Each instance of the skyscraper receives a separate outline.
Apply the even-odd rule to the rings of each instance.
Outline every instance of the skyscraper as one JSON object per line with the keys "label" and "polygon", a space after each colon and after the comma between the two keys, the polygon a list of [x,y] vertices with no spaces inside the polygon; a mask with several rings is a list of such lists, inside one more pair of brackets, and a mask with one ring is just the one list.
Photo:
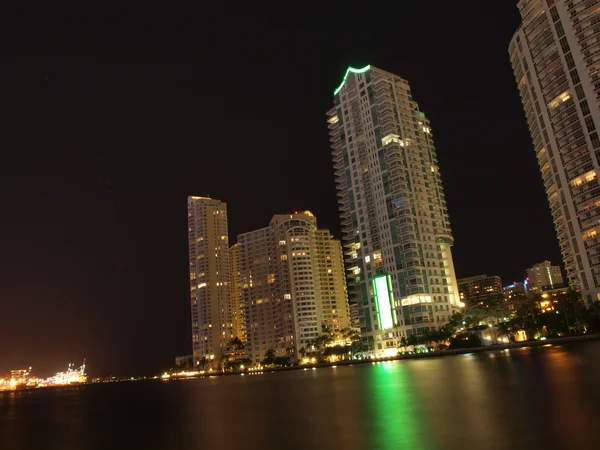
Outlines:
{"label": "skyscraper", "polygon": [[315,216],[307,210],[296,214],[274,215],[268,227],[238,235],[239,253],[240,289],[245,318],[246,332],[246,352],[255,363],[261,361],[270,347],[281,356],[289,356],[296,359],[300,349],[322,334],[321,326],[326,325],[333,331],[338,331],[350,325],[341,246],[327,230],[318,230]]}
{"label": "skyscraper", "polygon": [[562,274],[560,266],[552,266],[549,261],[544,261],[534,265],[527,270],[529,288],[535,291],[539,291],[564,287]]}
{"label": "skyscraper", "polygon": [[190,196],[188,200],[188,234],[193,348],[194,367],[200,366],[204,362],[213,366],[218,363],[227,347],[228,342],[233,338],[234,330],[230,284],[230,270],[226,203],[211,198]]}
{"label": "skyscraper", "polygon": [[522,24],[513,37],[509,49],[512,66],[519,89],[552,214],[570,286],[581,290],[588,303],[600,299],[600,187],[598,180],[600,153],[600,139],[598,135],[600,116],[598,96],[600,92],[600,59],[598,55],[600,44],[597,38],[600,0],[521,0],[518,5],[522,18]]}
{"label": "skyscraper", "polygon": [[459,305],[458,292],[451,252],[453,240],[429,121],[413,99],[408,81],[371,65],[358,69],[349,67],[341,84],[334,92],[334,107],[327,113],[346,255],[349,294],[359,311],[362,337],[378,355],[398,345],[400,338],[438,328],[448,322],[454,306]]}

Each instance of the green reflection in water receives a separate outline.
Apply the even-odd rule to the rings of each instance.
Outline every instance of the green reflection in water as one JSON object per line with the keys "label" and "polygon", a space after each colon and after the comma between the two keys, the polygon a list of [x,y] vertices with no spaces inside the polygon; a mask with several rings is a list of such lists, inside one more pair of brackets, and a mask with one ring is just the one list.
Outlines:
{"label": "green reflection in water", "polygon": [[369,382],[371,416],[373,420],[370,439],[373,449],[396,450],[403,449],[410,450],[433,449],[427,437],[425,427],[426,423],[424,419],[420,417],[420,402],[409,370],[405,363],[377,363],[373,368]]}

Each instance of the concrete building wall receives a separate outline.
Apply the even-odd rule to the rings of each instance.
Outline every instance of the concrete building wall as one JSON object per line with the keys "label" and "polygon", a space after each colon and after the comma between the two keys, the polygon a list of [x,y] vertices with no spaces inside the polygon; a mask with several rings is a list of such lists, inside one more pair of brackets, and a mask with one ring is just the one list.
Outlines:
{"label": "concrete building wall", "polygon": [[231,295],[232,311],[235,334],[241,341],[245,342],[246,338],[245,319],[243,311],[242,294],[240,280],[240,254],[239,243],[238,243],[230,247],[230,275],[231,279],[230,283],[231,287]]}
{"label": "concrete building wall", "polygon": [[320,323],[327,326],[331,331],[336,332],[351,326],[344,265],[342,250],[340,242],[334,238],[328,230],[317,230],[315,235],[317,248],[318,275],[320,284],[319,319]]}

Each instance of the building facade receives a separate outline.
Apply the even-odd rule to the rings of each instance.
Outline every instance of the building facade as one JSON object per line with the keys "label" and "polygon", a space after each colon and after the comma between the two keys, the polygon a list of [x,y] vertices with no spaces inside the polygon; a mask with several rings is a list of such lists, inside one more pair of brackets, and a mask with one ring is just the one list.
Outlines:
{"label": "building facade", "polygon": [[458,292],[451,253],[453,242],[440,174],[429,121],[413,99],[408,82],[400,77],[372,66],[367,66],[360,69],[348,68],[341,85],[334,91],[334,106],[327,114],[345,248],[349,294],[358,311],[362,338],[376,354],[385,353],[386,349],[396,347],[401,337],[436,329],[448,322],[454,306],[459,304]]}
{"label": "building facade", "polygon": [[508,301],[513,301],[514,299],[526,297],[527,294],[526,285],[524,282],[514,282],[513,284],[503,287],[504,298]]}
{"label": "building facade", "polygon": [[509,313],[516,313],[520,307],[528,302],[527,287],[526,281],[522,282],[514,282],[514,283],[504,287],[503,288],[504,299],[506,307]]}
{"label": "building facade", "polygon": [[340,241],[334,238],[330,231],[325,229],[316,229],[315,236],[318,280],[320,300],[318,308],[319,316],[319,323],[325,326],[332,332],[338,332],[351,326],[343,254]]}
{"label": "building facade", "polygon": [[600,113],[598,96],[600,92],[600,46],[597,23],[600,19],[600,0],[520,0],[518,5],[522,18],[522,24],[513,37],[509,49],[511,62],[522,100],[558,238],[570,287],[581,291],[588,303],[600,299],[600,187],[598,180],[600,153],[600,139],[598,135],[600,124]]}
{"label": "building facade", "polygon": [[179,356],[175,358],[175,364],[176,368],[181,369],[193,369],[194,367],[193,359],[193,355],[187,355],[183,356]]}
{"label": "building facade", "polygon": [[560,266],[552,266],[549,261],[544,261],[535,265],[527,270],[528,282],[529,289],[536,291],[552,290],[556,288],[564,287],[564,282]]}
{"label": "building facade", "polygon": [[275,349],[278,355],[297,359],[299,350],[321,335],[322,324],[339,331],[350,326],[341,247],[327,230],[318,230],[315,216],[307,210],[296,214],[274,216],[268,227],[238,235],[241,296],[246,324],[246,352],[253,362],[260,362],[269,348]]}
{"label": "building facade", "polygon": [[[242,234],[236,238],[239,245],[240,297],[244,316],[246,341],[245,346],[246,353],[253,362],[260,362],[269,348],[277,349],[279,355],[286,354],[293,345],[293,330],[290,323],[292,311],[291,304],[291,297],[277,297],[271,286],[274,280],[274,276],[269,251],[271,242],[268,227],[251,232]],[[288,316],[284,316],[284,309]]]}
{"label": "building facade", "polygon": [[205,364],[216,366],[234,335],[235,328],[233,319],[230,284],[230,271],[227,212],[226,203],[211,198],[190,196],[188,200],[188,234],[191,302],[193,356],[195,367]]}
{"label": "building facade", "polygon": [[247,341],[246,340],[245,319],[243,309],[240,280],[240,261],[239,242],[230,247],[230,284],[233,322],[235,327],[234,334],[243,342]]}
{"label": "building facade", "polygon": [[459,293],[461,301],[468,306],[475,306],[479,305],[483,306],[488,300],[496,297],[503,297],[503,290],[501,278],[497,276],[479,275],[471,277],[459,279],[457,280]]}

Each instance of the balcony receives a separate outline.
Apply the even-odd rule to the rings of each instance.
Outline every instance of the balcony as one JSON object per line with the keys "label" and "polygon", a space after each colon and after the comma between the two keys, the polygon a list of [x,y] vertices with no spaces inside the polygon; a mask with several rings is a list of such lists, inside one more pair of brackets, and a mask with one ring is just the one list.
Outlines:
{"label": "balcony", "polygon": [[393,108],[391,102],[387,102],[380,103],[379,107],[378,108],[378,114],[380,121],[384,121],[387,119],[393,119],[394,117],[393,112]]}

